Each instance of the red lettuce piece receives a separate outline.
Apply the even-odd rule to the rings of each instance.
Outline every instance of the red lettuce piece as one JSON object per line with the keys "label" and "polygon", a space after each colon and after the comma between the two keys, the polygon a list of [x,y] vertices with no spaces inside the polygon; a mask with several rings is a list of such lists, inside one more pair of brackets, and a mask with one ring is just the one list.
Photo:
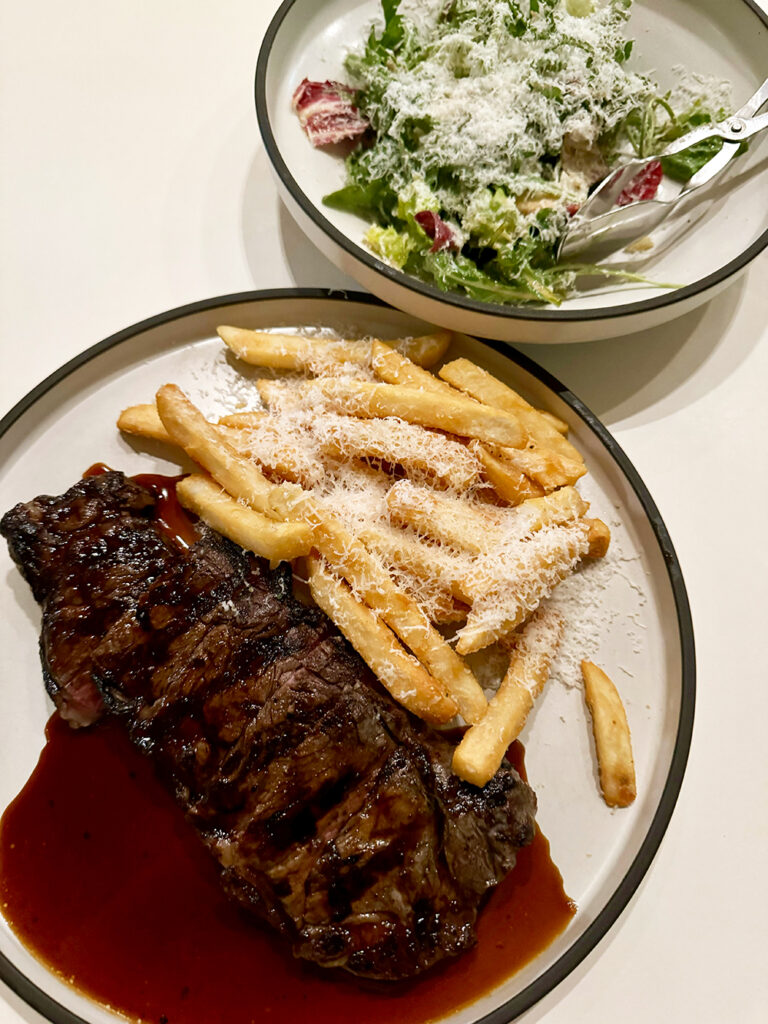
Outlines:
{"label": "red lettuce piece", "polygon": [[618,197],[617,206],[626,206],[633,202],[654,199],[663,177],[663,170],[660,161],[653,161],[646,166],[629,184]]}
{"label": "red lettuce piece", "polygon": [[415,219],[418,224],[433,241],[430,252],[435,253],[445,249],[458,249],[459,245],[454,231],[440,216],[432,211],[425,210],[415,214]]}
{"label": "red lettuce piece", "polygon": [[304,79],[293,93],[292,106],[297,114],[301,125],[313,146],[320,147],[359,137],[369,129],[369,123],[354,104],[355,90],[342,83],[334,81],[321,82]]}

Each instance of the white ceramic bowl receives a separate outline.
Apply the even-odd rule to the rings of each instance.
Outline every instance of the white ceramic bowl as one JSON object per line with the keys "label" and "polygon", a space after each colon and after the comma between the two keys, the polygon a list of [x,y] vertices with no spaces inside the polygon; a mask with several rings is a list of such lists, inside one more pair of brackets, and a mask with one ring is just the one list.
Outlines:
{"label": "white ceramic bowl", "polygon": [[[359,40],[381,8],[378,0],[285,0],[267,31],[258,59],[255,90],[259,125],[282,198],[303,231],[333,263],[379,297],[404,311],[449,328],[506,341],[551,343],[593,340],[645,330],[688,312],[723,289],[768,243],[768,143],[759,136],[730,173],[730,186],[668,250],[650,259],[639,269],[655,281],[679,283],[675,290],[643,285],[608,285],[572,296],[559,307],[497,306],[439,290],[374,258],[361,241],[366,225],[359,217],[323,206],[322,197],[345,183],[343,157],[311,147],[290,107],[293,90],[302,79],[344,79],[343,60],[347,49]],[[768,17],[750,0],[635,0],[628,33],[635,41],[633,66],[651,73],[664,89],[672,84],[675,65],[727,79],[732,85],[734,106],[738,109],[768,74]]]}

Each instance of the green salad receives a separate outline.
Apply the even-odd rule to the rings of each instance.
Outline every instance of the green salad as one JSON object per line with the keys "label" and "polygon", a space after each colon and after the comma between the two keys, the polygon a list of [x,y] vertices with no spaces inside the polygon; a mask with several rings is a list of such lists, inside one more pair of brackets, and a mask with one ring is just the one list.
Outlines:
{"label": "green salad", "polygon": [[[571,292],[579,275],[602,273],[637,280],[635,275],[605,268],[555,262],[556,242],[594,183],[629,155],[650,156],[696,125],[728,116],[727,85],[695,75],[682,76],[674,92],[661,95],[650,78],[627,68],[633,44],[624,35],[631,0],[382,0],[383,19],[344,61],[355,106],[371,128],[346,159],[347,185],[323,199],[328,206],[357,213],[370,221],[364,242],[381,260],[440,288],[492,303],[559,303]],[[722,142],[710,140],[663,162],[665,173],[684,181],[715,154]]]}

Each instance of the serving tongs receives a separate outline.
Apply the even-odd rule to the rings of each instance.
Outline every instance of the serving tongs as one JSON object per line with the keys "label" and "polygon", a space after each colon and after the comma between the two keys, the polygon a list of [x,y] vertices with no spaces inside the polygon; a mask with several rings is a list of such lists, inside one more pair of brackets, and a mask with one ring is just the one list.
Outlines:
{"label": "serving tongs", "polygon": [[[650,157],[633,159],[610,173],[597,187],[573,217],[558,244],[557,259],[562,262],[578,257],[580,262],[595,263],[618,251],[638,247],[637,252],[652,248],[653,242],[647,238],[681,201],[719,176],[737,154],[743,142],[768,127],[768,113],[755,116],[768,99],[768,78],[749,100],[733,115],[718,123],[701,125],[672,142],[660,153]],[[721,138],[725,145],[684,184],[674,182],[665,174],[654,198],[627,199],[627,192],[648,173],[649,167],[664,157],[679,153],[709,138]]]}

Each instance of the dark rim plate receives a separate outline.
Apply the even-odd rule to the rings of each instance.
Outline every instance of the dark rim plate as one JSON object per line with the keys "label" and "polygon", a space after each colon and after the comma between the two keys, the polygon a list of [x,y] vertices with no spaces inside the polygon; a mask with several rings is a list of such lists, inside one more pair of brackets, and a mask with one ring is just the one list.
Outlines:
{"label": "dark rim plate", "polygon": [[[482,341],[527,372],[560,397],[600,441],[636,495],[652,529],[665,565],[675,605],[681,657],[681,701],[675,743],[669,769],[653,818],[641,846],[621,882],[590,925],[554,964],[516,995],[477,1022],[481,1024],[505,1024],[537,1002],[570,974],[603,938],[625,908],[649,868],[668,825],[680,791],[690,747],[695,707],[695,645],[689,605],[681,569],[667,530],[656,505],[634,466],[598,418],[567,388],[535,362],[502,342]],[[320,289],[278,289],[225,295],[179,307],[135,324],[95,344],[60,367],[26,395],[0,421],[0,438],[38,401],[62,381],[103,352],[128,342],[149,330],[195,314],[222,307],[268,300],[328,299],[386,308],[386,304],[368,294]],[[0,953],[0,977],[19,997],[55,1024],[85,1024],[89,1023],[54,1000]]]}

